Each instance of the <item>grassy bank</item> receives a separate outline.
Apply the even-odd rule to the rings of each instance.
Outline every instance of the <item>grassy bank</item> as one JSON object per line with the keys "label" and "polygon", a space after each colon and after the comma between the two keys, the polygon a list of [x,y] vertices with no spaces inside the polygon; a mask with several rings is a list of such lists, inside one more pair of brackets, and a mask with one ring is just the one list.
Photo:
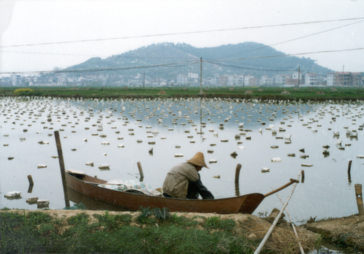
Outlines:
{"label": "grassy bank", "polygon": [[[167,253],[253,253],[271,225],[267,220],[246,214],[218,215],[214,214],[184,213],[175,213],[171,214],[167,211],[162,209],[143,209],[138,212],[112,212],[84,210],[46,210],[38,211],[16,210],[0,210],[0,253],[156,253],[160,254]],[[297,243],[290,226],[285,223],[276,227],[273,234],[265,245],[262,253],[295,253],[299,252]],[[303,228],[297,228],[303,246],[307,251],[319,246],[321,237]]]}
{"label": "grassy bank", "polygon": [[234,220],[220,220],[216,216],[199,222],[179,216],[162,214],[152,216],[151,211],[146,210],[133,220],[130,214],[114,215],[107,214],[90,216],[83,213],[64,219],[55,218],[46,213],[40,212],[33,212],[25,214],[1,212],[0,217],[0,253],[132,253],[251,253],[255,244],[234,233]]}
{"label": "grassy bank", "polygon": [[317,101],[332,100],[364,100],[364,89],[358,88],[269,88],[265,87],[253,88],[204,88],[202,96],[200,93],[200,89],[196,87],[192,88],[114,88],[98,88],[90,87],[86,88],[72,87],[65,88],[59,87],[34,87],[30,88],[0,88],[0,96],[41,96],[64,97],[104,98],[153,98],[184,97],[211,97],[251,99],[273,100],[313,100]]}

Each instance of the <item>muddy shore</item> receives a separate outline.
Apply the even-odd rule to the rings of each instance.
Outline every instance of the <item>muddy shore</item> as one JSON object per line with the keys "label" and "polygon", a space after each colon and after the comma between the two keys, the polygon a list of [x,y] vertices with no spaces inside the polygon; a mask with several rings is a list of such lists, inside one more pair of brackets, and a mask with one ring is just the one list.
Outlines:
{"label": "muddy shore", "polygon": [[329,219],[310,223],[303,226],[309,230],[316,233],[320,234],[324,240],[329,242],[337,246],[347,248],[355,253],[364,253],[364,215],[354,215],[346,217]]}

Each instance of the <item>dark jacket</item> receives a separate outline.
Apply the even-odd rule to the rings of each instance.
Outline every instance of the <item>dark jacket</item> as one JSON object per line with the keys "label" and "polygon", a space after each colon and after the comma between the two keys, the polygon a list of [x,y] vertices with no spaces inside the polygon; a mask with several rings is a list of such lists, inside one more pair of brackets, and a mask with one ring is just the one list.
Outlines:
{"label": "dark jacket", "polygon": [[214,197],[212,193],[203,185],[200,179],[200,175],[199,174],[199,178],[197,181],[193,182],[189,181],[187,197],[189,199],[198,199],[198,197],[200,194],[202,198],[205,199],[214,199]]}

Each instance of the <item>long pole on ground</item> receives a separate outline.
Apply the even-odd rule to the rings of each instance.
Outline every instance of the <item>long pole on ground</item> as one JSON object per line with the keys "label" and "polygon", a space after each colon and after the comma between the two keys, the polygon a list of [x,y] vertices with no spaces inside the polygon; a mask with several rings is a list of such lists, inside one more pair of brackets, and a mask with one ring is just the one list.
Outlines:
{"label": "long pole on ground", "polygon": [[[287,211],[286,213],[287,215],[291,226],[292,226],[295,236],[296,239],[299,246],[299,247],[301,254],[305,254],[305,252],[304,251],[300,240],[295,226],[289,213]],[[276,194],[282,205],[283,205],[283,202],[278,193]]]}
{"label": "long pole on ground", "polygon": [[57,149],[59,161],[60,168],[62,180],[63,188],[64,192],[65,204],[68,209],[70,206],[69,200],[68,198],[68,194],[66,186],[65,173],[65,169],[63,156],[61,144],[59,133],[59,131],[55,131],[54,133]]}
{"label": "long pole on ground", "polygon": [[270,236],[274,228],[278,222],[282,215],[282,214],[287,206],[294,192],[297,185],[297,183],[296,181],[292,189],[291,193],[286,202],[283,206],[279,213],[276,217],[274,221],[266,234],[255,251],[254,254],[259,254],[262,249],[264,246],[264,245]]}

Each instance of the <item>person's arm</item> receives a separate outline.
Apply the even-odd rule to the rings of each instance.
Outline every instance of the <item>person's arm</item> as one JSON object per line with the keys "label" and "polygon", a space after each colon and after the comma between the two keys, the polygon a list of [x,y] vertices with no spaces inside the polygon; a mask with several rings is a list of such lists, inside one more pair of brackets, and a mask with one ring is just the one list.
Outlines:
{"label": "person's arm", "polygon": [[[196,180],[198,181],[190,182],[189,185],[191,185],[192,189],[201,195],[203,199],[214,199],[214,197],[212,193],[203,185],[200,179]],[[187,198],[198,198],[196,197],[188,197],[187,195]],[[189,188],[190,190],[190,187]]]}

